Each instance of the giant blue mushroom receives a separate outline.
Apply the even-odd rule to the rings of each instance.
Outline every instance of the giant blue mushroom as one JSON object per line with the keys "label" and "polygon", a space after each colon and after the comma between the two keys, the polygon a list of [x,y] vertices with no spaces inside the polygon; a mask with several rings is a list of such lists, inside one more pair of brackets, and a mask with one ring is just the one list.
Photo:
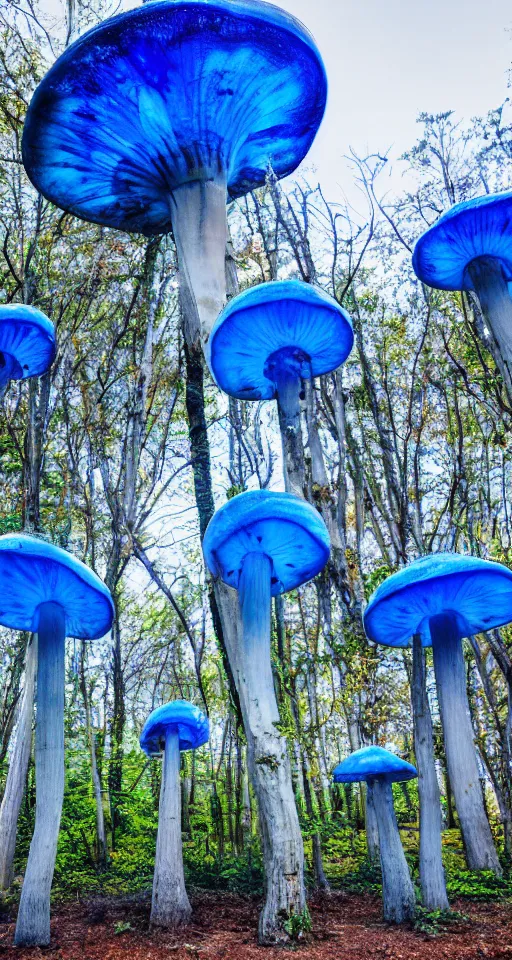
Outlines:
{"label": "giant blue mushroom", "polygon": [[262,283],[242,293],[230,301],[220,315],[212,331],[208,348],[210,370],[220,388],[230,396],[245,400],[263,400],[277,398],[280,429],[283,446],[283,466],[286,490],[297,495],[304,495],[304,470],[300,415],[301,380],[328,373],[336,369],[345,361],[353,346],[353,332],[350,317],[333,298],[317,287],[297,280]]}
{"label": "giant blue mushroom", "polygon": [[445,213],[417,241],[413,255],[413,267],[419,279],[431,287],[443,290],[475,291],[487,324],[495,340],[504,368],[505,381],[512,387],[512,303],[507,282],[512,281],[512,190],[501,193],[482,196],[455,205]]}
{"label": "giant blue mushroom", "polygon": [[[302,499],[291,494],[257,490],[240,494],[226,502],[214,515],[207,528],[203,543],[205,560],[210,572],[238,591],[243,635],[233,657],[233,671],[239,692],[248,744],[248,765],[260,809],[264,808],[263,822],[273,821],[283,827],[271,834],[263,830],[263,849],[266,879],[266,896],[259,924],[260,937],[265,943],[275,937],[275,926],[280,924],[284,935],[285,925],[293,914],[301,914],[305,908],[303,876],[303,849],[291,781],[286,741],[278,729],[279,715],[272,672],[270,640],[271,597],[293,589],[311,579],[323,568],[329,557],[329,536],[322,518],[312,506]],[[298,838],[296,843],[290,843],[290,836]],[[273,883],[275,876],[280,878],[280,884]]]}
{"label": "giant blue mushroom", "polygon": [[101,638],[110,629],[113,615],[113,603],[108,589],[91,569],[67,552],[45,541],[23,534],[0,536],[0,625],[14,629],[38,633],[37,704],[35,750],[36,794],[36,818],[20,901],[15,937],[17,945],[47,945],[50,940],[50,894],[54,869],[64,790],[64,657],[66,636],[89,639]]}
{"label": "giant blue mushroom", "polygon": [[2,396],[10,381],[23,379],[41,375],[49,369],[55,357],[55,333],[53,323],[38,309],[22,304],[5,304],[0,306],[0,396]]}
{"label": "giant blue mushroom", "polygon": [[262,0],[154,0],[110,19],[84,34],[61,55],[37,88],[27,113],[23,137],[23,160],[28,175],[38,190],[61,208],[86,220],[149,236],[172,231],[176,241],[181,275],[193,298],[205,342],[225,299],[226,202],[264,184],[270,164],[278,179],[294,171],[309,150],[323,115],[326,101],[326,77],[321,58],[310,34],[295,17]]}
{"label": "giant blue mushroom", "polygon": [[378,826],[380,859],[382,872],[383,911],[385,920],[390,923],[400,923],[413,919],[415,912],[415,893],[400,837],[393,804],[392,783],[406,781],[416,777],[417,772],[415,767],[389,751],[376,746],[369,746],[354,752],[334,768],[333,777],[335,783],[365,782],[372,795]]}
{"label": "giant blue mushroom", "polygon": [[512,620],[512,571],[501,564],[469,556],[446,553],[422,556],[382,583],[372,596],[364,614],[364,624],[367,635],[372,641],[390,646],[406,647],[415,633],[421,635],[423,646],[432,645],[437,690],[445,745],[447,766],[460,823],[468,866],[473,870],[489,869],[500,875],[501,870],[484,805],[468,699],[462,638],[500,626]]}
{"label": "giant blue mushroom", "polygon": [[140,735],[140,748],[149,756],[164,756],[163,762],[152,898],[151,925],[172,929],[187,923],[192,911],[185,887],[181,829],[180,751],[194,750],[209,740],[209,723],[207,718],[197,706],[184,700],[175,700],[155,709],[149,716]]}

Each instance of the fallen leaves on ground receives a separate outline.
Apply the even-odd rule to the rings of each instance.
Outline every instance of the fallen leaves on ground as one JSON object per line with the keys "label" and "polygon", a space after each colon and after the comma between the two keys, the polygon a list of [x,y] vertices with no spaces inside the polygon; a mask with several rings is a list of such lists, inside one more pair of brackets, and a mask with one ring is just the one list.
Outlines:
{"label": "fallen leaves on ground", "polygon": [[[13,919],[0,925],[0,960],[33,960],[43,957],[53,960],[279,960],[292,953],[290,949],[261,947],[257,944],[256,931],[259,905],[257,901],[230,894],[200,891],[192,899],[194,914],[192,923],[179,934],[149,931],[149,897],[107,898],[71,902],[55,907],[52,919],[52,944],[48,949],[12,947],[14,928]],[[408,927],[394,928],[383,924],[379,899],[370,895],[358,895],[336,892],[326,897],[316,897],[310,903],[314,929],[307,943],[298,946],[292,951],[305,960],[454,960],[512,960],[512,905],[507,903],[457,903],[452,907],[465,915],[465,919],[449,925],[444,932],[432,937]]]}

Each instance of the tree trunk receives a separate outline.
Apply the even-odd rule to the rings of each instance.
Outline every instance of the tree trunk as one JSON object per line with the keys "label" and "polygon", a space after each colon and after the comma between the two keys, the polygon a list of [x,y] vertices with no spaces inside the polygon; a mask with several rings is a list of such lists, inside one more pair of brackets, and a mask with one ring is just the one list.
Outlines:
{"label": "tree trunk", "polygon": [[190,919],[192,911],[185,887],[183,864],[181,821],[180,758],[178,734],[170,727],[166,735],[160,796],[159,815],[150,924],[154,926],[172,929],[186,924]]}
{"label": "tree trunk", "polygon": [[5,891],[10,887],[13,877],[13,863],[15,852],[18,819],[26,783],[32,743],[32,726],[34,707],[34,694],[37,665],[37,636],[33,635],[27,650],[23,693],[16,733],[16,737],[0,811],[0,891]]}
{"label": "tree trunk", "polygon": [[442,858],[441,836],[442,826],[439,787],[435,766],[432,722],[426,687],[426,668],[421,636],[415,635],[413,639],[413,663],[412,698],[415,754],[418,771],[418,785],[420,812],[420,879],[423,905],[428,911],[449,909]]}
{"label": "tree trunk", "polygon": [[484,806],[468,701],[463,650],[456,623],[450,615],[441,615],[431,618],[430,623],[436,680],[441,718],[443,729],[448,772],[461,827],[468,866],[473,870],[491,869],[498,877],[502,873]]}
{"label": "tree trunk", "polygon": [[292,916],[303,915],[306,908],[303,872],[304,864],[303,843],[294,799],[286,740],[276,727],[279,717],[270,659],[271,561],[262,554],[252,553],[245,558],[240,577],[239,598],[243,627],[243,640],[235,671],[248,745],[248,762],[259,808],[266,883],[266,897],[259,924],[259,938],[262,943],[288,942],[291,936],[284,926]]}
{"label": "tree trunk", "polygon": [[383,907],[384,919],[389,923],[400,923],[413,919],[415,912],[415,894],[399,833],[394,809],[391,784],[380,778],[373,780],[372,789],[378,825],[380,855],[382,874]]}
{"label": "tree trunk", "polygon": [[373,792],[371,785],[367,783],[366,792],[365,817],[367,849],[368,857],[371,863],[377,863],[379,859],[379,837]]}
{"label": "tree trunk", "polygon": [[39,609],[36,731],[35,754],[36,780],[36,819],[21,896],[15,935],[15,945],[46,946],[50,941],[50,895],[55,864],[64,790],[65,618],[64,610],[57,603],[43,603]]}

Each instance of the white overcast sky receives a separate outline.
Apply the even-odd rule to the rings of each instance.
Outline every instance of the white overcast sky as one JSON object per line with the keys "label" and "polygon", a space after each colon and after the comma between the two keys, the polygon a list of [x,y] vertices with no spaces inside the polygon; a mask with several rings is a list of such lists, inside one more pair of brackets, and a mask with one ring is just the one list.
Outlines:
{"label": "white overcast sky", "polygon": [[[350,193],[350,176],[343,158],[351,145],[358,152],[391,150],[391,156],[397,157],[414,142],[418,132],[416,117],[421,110],[434,113],[452,109],[461,117],[471,118],[499,105],[508,95],[507,74],[512,58],[512,7],[509,0],[280,0],[280,5],[298,17],[312,32],[325,61],[329,82],[328,106],[321,130],[307,160],[307,165],[313,165],[330,199],[339,199],[340,188]],[[42,0],[42,5],[52,16],[64,7],[62,0]],[[123,8],[138,6],[138,0],[120,0]]]}

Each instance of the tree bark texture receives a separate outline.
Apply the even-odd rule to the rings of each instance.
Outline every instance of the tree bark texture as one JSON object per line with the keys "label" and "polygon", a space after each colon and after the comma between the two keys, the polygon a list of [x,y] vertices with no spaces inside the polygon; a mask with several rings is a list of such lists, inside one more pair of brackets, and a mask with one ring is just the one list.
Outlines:
{"label": "tree bark texture", "polygon": [[415,895],[409,869],[402,846],[394,809],[391,784],[383,778],[377,778],[371,783],[378,825],[380,855],[382,874],[383,907],[384,919],[389,923],[399,924],[413,919],[415,912]]}
{"label": "tree bark texture", "polygon": [[183,864],[181,818],[180,757],[178,733],[169,728],[166,735],[160,796],[159,813],[150,925],[171,929],[179,927],[187,923],[191,917],[192,911],[185,887]]}
{"label": "tree bark texture", "polygon": [[293,791],[286,740],[276,727],[279,717],[270,660],[271,568],[270,560],[262,554],[249,554],[244,561],[239,586],[239,599],[243,625],[243,639],[235,671],[248,745],[248,763],[259,809],[266,883],[266,897],[259,924],[259,936],[262,943],[288,942],[290,936],[284,925],[292,915],[303,915],[306,905],[303,873],[304,865],[303,845]]}
{"label": "tree bark texture", "polygon": [[430,622],[435,673],[449,778],[460,823],[468,867],[473,870],[491,870],[497,875],[501,875],[501,868],[494,844],[489,823],[484,806],[468,700],[463,650],[456,623],[450,615],[433,617]]}
{"label": "tree bark texture", "polygon": [[367,848],[368,858],[371,863],[377,863],[379,859],[379,836],[372,785],[368,783],[366,789],[365,816],[365,821]]}
{"label": "tree bark texture", "polygon": [[413,640],[413,663],[412,698],[415,754],[418,773],[418,785],[420,812],[420,879],[423,905],[428,911],[449,909],[442,858],[441,834],[442,824],[439,788],[435,765],[432,721],[426,687],[426,673],[425,656],[420,635],[414,635]]}

